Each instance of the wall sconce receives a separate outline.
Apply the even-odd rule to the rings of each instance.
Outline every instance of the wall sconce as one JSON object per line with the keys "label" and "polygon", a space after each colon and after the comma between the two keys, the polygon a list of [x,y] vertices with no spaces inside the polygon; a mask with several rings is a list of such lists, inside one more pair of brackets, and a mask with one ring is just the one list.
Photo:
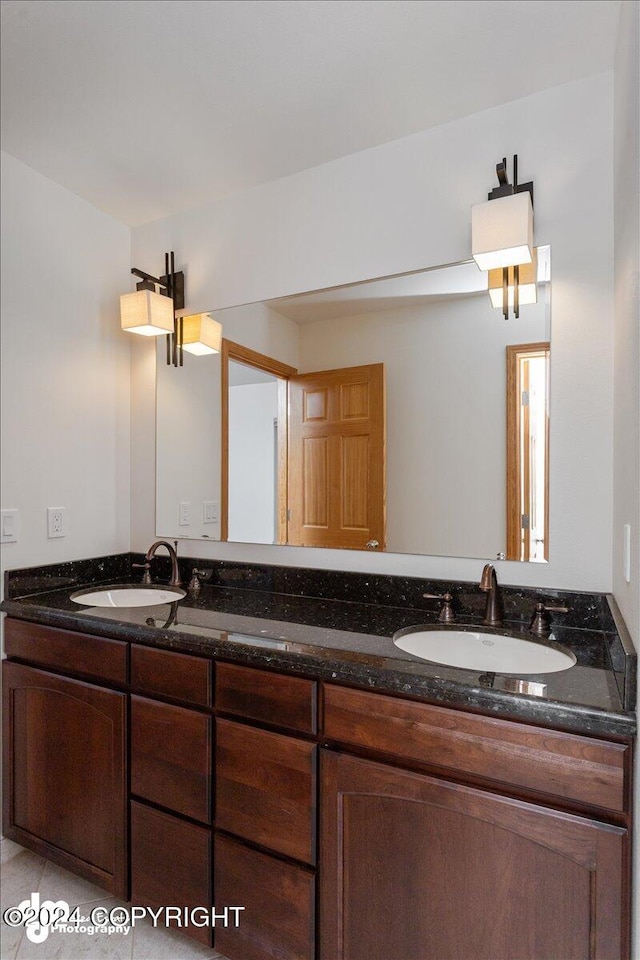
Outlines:
{"label": "wall sconce", "polygon": [[[534,247],[532,263],[495,269],[488,272],[489,284],[488,288],[492,305],[496,308],[504,308],[504,289],[505,271],[507,275],[507,307],[515,310],[516,291],[518,300],[518,306],[537,303],[537,251]],[[518,284],[514,283],[516,270],[518,274]]]}
{"label": "wall sconce", "polygon": [[[502,303],[505,320],[508,316],[510,302],[513,306],[515,316],[519,317],[520,296],[521,270],[523,265],[533,263],[533,182],[518,184],[518,157],[513,155],[513,184],[508,182],[506,157],[495,166],[499,184],[488,195],[488,201],[472,206],[472,255],[481,270],[502,270]],[[512,290],[511,302],[508,295],[510,286]],[[509,268],[512,272],[510,281]]]}
{"label": "wall sconce", "polygon": [[183,350],[197,356],[219,353],[221,349],[222,331],[222,325],[205,313],[186,316],[181,318],[182,330],[182,344]]}
{"label": "wall sconce", "polygon": [[167,363],[176,366],[183,364],[182,349],[182,318],[176,317],[176,311],[184,309],[184,275],[182,271],[176,273],[174,267],[174,253],[165,253],[165,274],[158,278],[136,268],[131,268],[131,273],[142,279],[136,286],[137,292],[123,295],[120,299],[121,313],[121,328],[128,332],[149,336],[167,335]]}

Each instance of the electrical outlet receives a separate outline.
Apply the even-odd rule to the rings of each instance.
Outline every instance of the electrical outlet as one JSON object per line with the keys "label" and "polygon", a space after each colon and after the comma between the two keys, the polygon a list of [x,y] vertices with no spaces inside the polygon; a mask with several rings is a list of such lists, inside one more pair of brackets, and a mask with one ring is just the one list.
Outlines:
{"label": "electrical outlet", "polygon": [[66,524],[66,508],[49,508],[47,510],[47,517],[48,539],[65,537],[67,533]]}
{"label": "electrical outlet", "polygon": [[191,504],[188,502],[179,502],[179,525],[182,526],[189,525],[191,522],[190,513],[191,515]]}

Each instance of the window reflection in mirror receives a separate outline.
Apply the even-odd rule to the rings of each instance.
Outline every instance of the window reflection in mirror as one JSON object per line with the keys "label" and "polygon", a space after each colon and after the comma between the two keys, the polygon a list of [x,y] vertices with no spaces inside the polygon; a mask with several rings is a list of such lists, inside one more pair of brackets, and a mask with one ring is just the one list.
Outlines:
{"label": "window reflection in mirror", "polygon": [[[520,318],[505,321],[500,310],[492,308],[486,289],[486,276],[470,263],[217,311],[212,314],[224,324],[224,337],[246,349],[262,354],[301,374],[375,364],[384,365],[386,432],[386,547],[388,551],[491,559],[508,551],[506,347],[550,342],[549,248],[539,249],[538,304],[522,306]],[[225,496],[233,503],[232,481],[226,494],[219,478],[230,474],[221,462],[221,368],[212,371],[209,384],[204,373],[191,377],[191,365],[180,370],[164,367],[162,356],[158,360],[157,481],[157,533],[162,536],[235,538],[231,506],[227,530]],[[547,482],[534,475],[538,515],[529,541],[539,541],[529,559],[548,559]],[[237,528],[239,540],[287,543],[287,498],[278,494],[273,529],[259,534]],[[200,525],[204,497],[218,506],[217,521]],[[191,525],[179,525],[183,502],[191,503]],[[174,450],[179,450],[185,467],[179,471],[171,461]],[[284,453],[275,456],[282,480]],[[243,440],[234,433],[231,446]],[[278,443],[283,443],[279,420]]]}

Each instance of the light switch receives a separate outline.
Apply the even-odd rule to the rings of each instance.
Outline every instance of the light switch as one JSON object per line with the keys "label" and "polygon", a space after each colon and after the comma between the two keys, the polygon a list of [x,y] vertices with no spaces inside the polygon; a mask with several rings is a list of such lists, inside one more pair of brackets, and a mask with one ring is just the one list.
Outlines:
{"label": "light switch", "polygon": [[217,522],[218,518],[218,502],[210,500],[205,500],[203,503],[203,522],[208,523]]}
{"label": "light switch", "polygon": [[1,510],[1,543],[17,542],[18,538],[18,519],[19,517],[17,509]]}

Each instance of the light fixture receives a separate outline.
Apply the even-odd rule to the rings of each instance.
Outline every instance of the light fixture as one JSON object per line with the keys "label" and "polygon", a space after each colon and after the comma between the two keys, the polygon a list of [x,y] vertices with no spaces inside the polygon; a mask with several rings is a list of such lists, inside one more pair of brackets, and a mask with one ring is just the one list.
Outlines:
{"label": "light fixture", "polygon": [[537,252],[534,247],[532,263],[505,268],[490,270],[488,274],[489,280],[489,293],[492,304],[495,308],[504,308],[504,272],[507,271],[507,306],[513,309],[515,305],[515,273],[518,269],[518,294],[519,306],[537,303]]}
{"label": "light fixture", "polygon": [[136,268],[131,268],[131,273],[141,279],[136,286],[137,292],[123,295],[120,298],[122,330],[148,336],[167,335],[167,363],[176,366],[183,364],[182,351],[182,321],[176,315],[176,311],[184,309],[184,272],[175,272],[174,252],[165,253],[165,275],[156,277]]}
{"label": "light fixture", "polygon": [[519,317],[519,306],[526,301],[520,297],[521,272],[525,265],[531,265],[534,257],[533,238],[533,182],[518,184],[518,159],[516,154],[513,159],[513,184],[508,182],[506,157],[495,166],[499,185],[488,194],[488,201],[472,206],[472,255],[481,270],[490,271],[498,270],[502,273],[501,282],[489,282],[490,288],[502,288],[502,308],[506,320],[509,315],[509,306],[513,307],[515,318]]}
{"label": "light fixture", "polygon": [[174,332],[174,313],[172,299],[148,289],[144,289],[133,293],[125,294],[120,297],[121,327],[128,332],[135,333],[146,336],[155,336]]}
{"label": "light fixture", "polygon": [[182,349],[196,356],[219,353],[221,349],[222,331],[222,325],[205,313],[181,317],[182,333]]}

